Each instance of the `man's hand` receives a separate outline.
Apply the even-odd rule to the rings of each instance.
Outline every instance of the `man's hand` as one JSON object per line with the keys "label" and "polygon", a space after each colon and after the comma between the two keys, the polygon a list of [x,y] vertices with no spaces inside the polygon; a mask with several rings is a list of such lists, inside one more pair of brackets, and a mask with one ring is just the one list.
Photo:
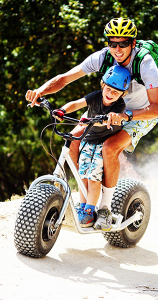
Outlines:
{"label": "man's hand", "polygon": [[128,121],[128,116],[124,113],[120,113],[120,114],[112,112],[111,111],[108,115],[107,113],[108,118],[107,123],[107,128],[110,129],[110,125],[114,125],[121,126],[124,121]]}
{"label": "man's hand", "polygon": [[38,89],[37,90],[33,90],[32,92],[32,90],[28,90],[25,97],[27,101],[28,101],[32,102],[30,106],[32,107],[36,104],[35,103],[39,104],[37,101],[37,99],[41,97],[42,96]]}

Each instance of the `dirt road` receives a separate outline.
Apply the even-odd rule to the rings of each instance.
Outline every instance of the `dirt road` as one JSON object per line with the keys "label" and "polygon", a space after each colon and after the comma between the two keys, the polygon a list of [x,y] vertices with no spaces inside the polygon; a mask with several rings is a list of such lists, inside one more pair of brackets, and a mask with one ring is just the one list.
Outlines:
{"label": "dirt road", "polygon": [[152,208],[150,222],[147,230],[144,236],[135,248],[124,249],[113,247],[107,243],[102,234],[82,235],[71,231],[61,230],[59,237],[54,247],[48,255],[42,259],[35,259],[29,258],[18,253],[15,248],[13,234],[16,214],[21,200],[14,200],[10,202],[0,203],[0,300],[47,300],[54,299],[59,300],[70,299],[77,300],[86,299],[90,300],[107,299],[141,299],[145,300],[152,299],[158,299],[158,240],[157,236],[158,226],[158,215],[157,186],[152,181],[148,183],[152,201]]}

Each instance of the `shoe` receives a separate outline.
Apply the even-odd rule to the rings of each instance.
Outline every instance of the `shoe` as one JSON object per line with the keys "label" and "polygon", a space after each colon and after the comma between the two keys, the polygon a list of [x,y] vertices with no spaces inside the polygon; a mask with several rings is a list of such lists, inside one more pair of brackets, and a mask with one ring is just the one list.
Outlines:
{"label": "shoe", "polygon": [[107,206],[103,206],[103,208],[98,210],[97,213],[97,220],[94,225],[95,230],[96,229],[99,229],[105,231],[110,231],[112,227],[112,215],[110,211],[111,210],[108,210]]}
{"label": "shoe", "polygon": [[82,210],[82,212],[78,214],[79,221],[81,226],[82,227],[84,228],[89,227],[94,225],[94,216],[92,212],[91,213],[91,209],[87,209],[89,210]]}

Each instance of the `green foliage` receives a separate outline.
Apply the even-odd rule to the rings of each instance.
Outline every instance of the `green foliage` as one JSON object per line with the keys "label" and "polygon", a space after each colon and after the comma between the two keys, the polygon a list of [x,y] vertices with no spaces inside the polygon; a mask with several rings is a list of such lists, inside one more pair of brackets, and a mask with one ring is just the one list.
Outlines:
{"label": "green foliage", "polygon": [[[127,16],[133,20],[138,27],[138,38],[151,39],[158,43],[157,17],[158,13],[158,1],[128,0],[116,1],[112,0],[106,1],[54,0],[2,0],[0,4],[0,82],[0,177],[1,181],[0,192],[0,201],[3,201],[14,193],[24,193],[24,184],[28,185],[35,177],[53,171],[54,164],[49,156],[43,151],[40,141],[40,133],[42,129],[49,121],[49,117],[47,113],[38,108],[27,108],[25,98],[26,91],[29,89],[35,89],[51,78],[70,69],[83,61],[88,55],[104,47],[106,41],[103,35],[104,26],[112,17]],[[51,101],[54,107],[59,107],[65,103],[72,100],[77,99],[94,90],[100,88],[100,75],[95,74],[81,79],[69,85],[61,91],[48,97]],[[53,140],[53,152],[58,158],[62,141],[56,137]],[[49,138],[51,135],[51,130],[47,130],[44,135],[44,144],[49,147]]]}
{"label": "green foliage", "polygon": [[78,191],[79,190],[78,187],[77,183],[74,177],[71,177],[68,181],[70,187],[72,192]]}

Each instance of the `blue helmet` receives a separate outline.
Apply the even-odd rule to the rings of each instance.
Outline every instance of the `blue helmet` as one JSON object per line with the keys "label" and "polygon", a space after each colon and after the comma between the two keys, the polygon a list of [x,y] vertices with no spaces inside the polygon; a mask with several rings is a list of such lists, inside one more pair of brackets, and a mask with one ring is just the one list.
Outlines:
{"label": "blue helmet", "polygon": [[129,71],[125,68],[121,66],[117,65],[109,68],[103,76],[102,79],[103,82],[108,85],[115,89],[119,90],[120,91],[126,91],[129,87],[129,86],[131,79],[131,75]]}

